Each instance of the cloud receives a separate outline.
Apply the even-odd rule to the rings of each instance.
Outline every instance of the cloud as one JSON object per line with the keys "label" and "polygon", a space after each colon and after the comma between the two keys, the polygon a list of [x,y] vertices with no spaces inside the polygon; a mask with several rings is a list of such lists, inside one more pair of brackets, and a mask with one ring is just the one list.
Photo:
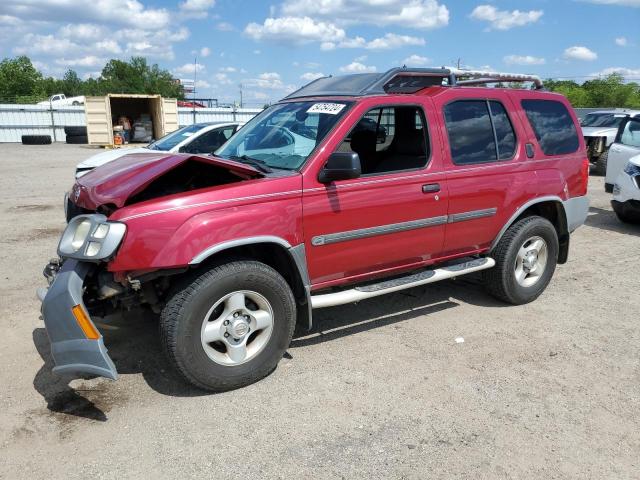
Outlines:
{"label": "cloud", "polygon": [[13,0],[9,2],[3,2],[0,6],[0,14],[12,16],[31,21],[56,22],[67,22],[71,19],[78,23],[92,23],[124,25],[136,28],[151,30],[168,26],[171,22],[171,16],[168,10],[163,9],[146,8],[139,0],[93,0],[89,2],[84,2],[80,7],[77,0]]}
{"label": "cloud", "polygon": [[544,58],[527,55],[508,55],[502,58],[505,64],[514,65],[542,65],[546,63],[546,61]]}
{"label": "cloud", "polygon": [[640,68],[614,67],[609,67],[597,72],[590,74],[596,76],[607,76],[616,73],[621,75],[624,77],[632,77],[636,79],[640,77]]}
{"label": "cloud", "polygon": [[495,7],[491,5],[478,5],[472,12],[470,16],[476,20],[489,22],[488,30],[508,30],[515,27],[523,26],[528,24],[537,22],[543,16],[543,10],[537,10],[523,11],[515,10],[511,11],[503,10],[499,10]]}
{"label": "cloud", "polygon": [[103,57],[98,57],[94,55],[89,55],[84,57],[72,59],[60,58],[55,60],[55,63],[61,66],[68,67],[101,67],[105,65],[108,60]]}
{"label": "cloud", "polygon": [[281,7],[282,15],[293,17],[306,16],[328,20],[333,23],[342,25],[361,24],[369,24],[383,27],[392,25],[404,28],[423,29],[431,29],[446,26],[449,21],[449,12],[446,6],[440,4],[435,0],[375,0],[371,1],[359,0],[286,0]]}
{"label": "cloud", "polygon": [[246,35],[257,41],[267,40],[282,43],[287,43],[302,44],[314,42],[341,41],[346,37],[345,31],[332,24],[323,22],[317,22],[309,17],[281,17],[279,18],[268,18],[264,20],[263,24],[251,23],[247,25],[244,31]]}
{"label": "cloud", "polygon": [[422,67],[427,65],[431,63],[431,59],[419,55],[413,54],[406,58],[401,62],[408,67]]}
{"label": "cloud", "polygon": [[628,44],[628,42],[626,38],[624,37],[616,37],[615,40],[616,45],[621,46],[627,46]]}
{"label": "cloud", "polygon": [[214,76],[215,82],[221,85],[228,85],[232,83],[231,79],[230,79],[226,73],[216,73]]}
{"label": "cloud", "polygon": [[199,63],[188,63],[181,66],[177,67],[172,70],[173,73],[179,76],[193,76],[195,71],[196,74],[200,74],[206,70],[205,66]]}
{"label": "cloud", "polygon": [[219,71],[223,72],[232,73],[236,72],[238,70],[234,67],[230,66],[226,67],[223,67],[219,68]]}
{"label": "cloud", "polygon": [[211,53],[211,49],[207,47],[202,47],[199,52],[200,56],[205,57],[211,56],[210,55]]}
{"label": "cloud", "polygon": [[236,29],[230,23],[226,22],[218,22],[216,25],[216,29],[220,31],[232,31]]}
{"label": "cloud", "polygon": [[582,0],[590,3],[608,5],[628,6],[631,7],[640,7],[640,0]]}
{"label": "cloud", "polygon": [[309,82],[326,76],[324,73],[318,72],[306,72],[300,76],[300,79]]}
{"label": "cloud", "polygon": [[399,35],[392,33],[386,33],[383,37],[374,39],[366,44],[365,48],[373,50],[382,50],[398,48],[406,46],[421,46],[425,44],[425,40],[422,38],[404,35]]}
{"label": "cloud", "polygon": [[356,61],[355,61],[350,64],[340,67],[339,70],[346,73],[365,73],[374,72],[377,70],[375,66],[368,66]]}
{"label": "cloud", "polygon": [[567,59],[585,61],[592,61],[597,59],[598,57],[597,53],[584,46],[573,46],[565,49],[563,56]]}
{"label": "cloud", "polygon": [[215,6],[215,0],[187,0],[179,4],[179,10],[184,18],[206,18],[208,15],[208,10]]}

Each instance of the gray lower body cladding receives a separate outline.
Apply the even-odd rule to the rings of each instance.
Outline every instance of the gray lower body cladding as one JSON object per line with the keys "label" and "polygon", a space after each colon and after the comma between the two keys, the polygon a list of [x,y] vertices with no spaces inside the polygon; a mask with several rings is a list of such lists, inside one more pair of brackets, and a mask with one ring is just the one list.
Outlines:
{"label": "gray lower body cladding", "polygon": [[116,380],[117,372],[114,364],[108,355],[101,335],[98,339],[89,339],[84,333],[72,312],[72,308],[79,304],[86,314],[86,308],[83,302],[83,286],[85,278],[93,267],[92,264],[69,259],[64,262],[49,288],[42,303],[42,312],[47,332],[51,345],[51,352],[55,365],[53,372],[60,374],[88,374],[101,376]]}

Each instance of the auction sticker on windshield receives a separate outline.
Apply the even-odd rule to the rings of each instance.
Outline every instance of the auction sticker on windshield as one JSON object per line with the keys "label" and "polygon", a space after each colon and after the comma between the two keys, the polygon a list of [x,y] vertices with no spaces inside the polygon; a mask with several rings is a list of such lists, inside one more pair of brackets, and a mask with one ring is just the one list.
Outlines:
{"label": "auction sticker on windshield", "polygon": [[335,115],[339,113],[345,106],[344,104],[332,103],[316,103],[309,108],[306,113],[311,113],[326,114]]}

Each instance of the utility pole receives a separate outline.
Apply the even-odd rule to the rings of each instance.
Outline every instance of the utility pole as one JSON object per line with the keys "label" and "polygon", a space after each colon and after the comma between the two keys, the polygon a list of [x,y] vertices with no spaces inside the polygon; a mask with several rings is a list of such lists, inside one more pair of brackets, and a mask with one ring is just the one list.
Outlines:
{"label": "utility pole", "polygon": [[457,69],[460,69],[461,59],[462,58],[458,58],[457,61]]}
{"label": "utility pole", "polygon": [[239,84],[240,102],[240,108],[243,108],[243,87],[242,83]]}
{"label": "utility pole", "polygon": [[197,70],[197,55],[194,59],[194,74],[193,95],[193,103],[192,108],[193,124],[197,123],[196,122],[196,101],[195,103],[196,96],[196,92]]}

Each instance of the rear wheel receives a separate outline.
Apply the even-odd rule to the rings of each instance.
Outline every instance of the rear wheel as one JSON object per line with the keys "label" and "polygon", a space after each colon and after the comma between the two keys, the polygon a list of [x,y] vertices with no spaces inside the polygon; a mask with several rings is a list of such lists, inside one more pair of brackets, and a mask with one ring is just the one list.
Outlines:
{"label": "rear wheel", "polygon": [[510,226],[504,234],[493,252],[493,256],[497,266],[485,272],[484,277],[487,289],[489,293],[499,299],[512,304],[523,304],[533,301],[544,291],[551,279],[556,268],[559,247],[557,234],[553,225],[547,219],[537,216],[531,216],[523,219]]}
{"label": "rear wheel", "polygon": [[602,175],[602,176],[606,175],[606,172],[608,157],[609,150],[607,149],[599,156],[595,164],[594,172],[598,175]]}
{"label": "rear wheel", "polygon": [[255,261],[238,261],[219,266],[203,274],[171,297],[161,315],[161,335],[166,354],[187,381],[200,388],[213,391],[224,391],[254,383],[270,373],[281,359],[291,340],[296,321],[296,304],[290,288],[285,279],[269,266]]}

